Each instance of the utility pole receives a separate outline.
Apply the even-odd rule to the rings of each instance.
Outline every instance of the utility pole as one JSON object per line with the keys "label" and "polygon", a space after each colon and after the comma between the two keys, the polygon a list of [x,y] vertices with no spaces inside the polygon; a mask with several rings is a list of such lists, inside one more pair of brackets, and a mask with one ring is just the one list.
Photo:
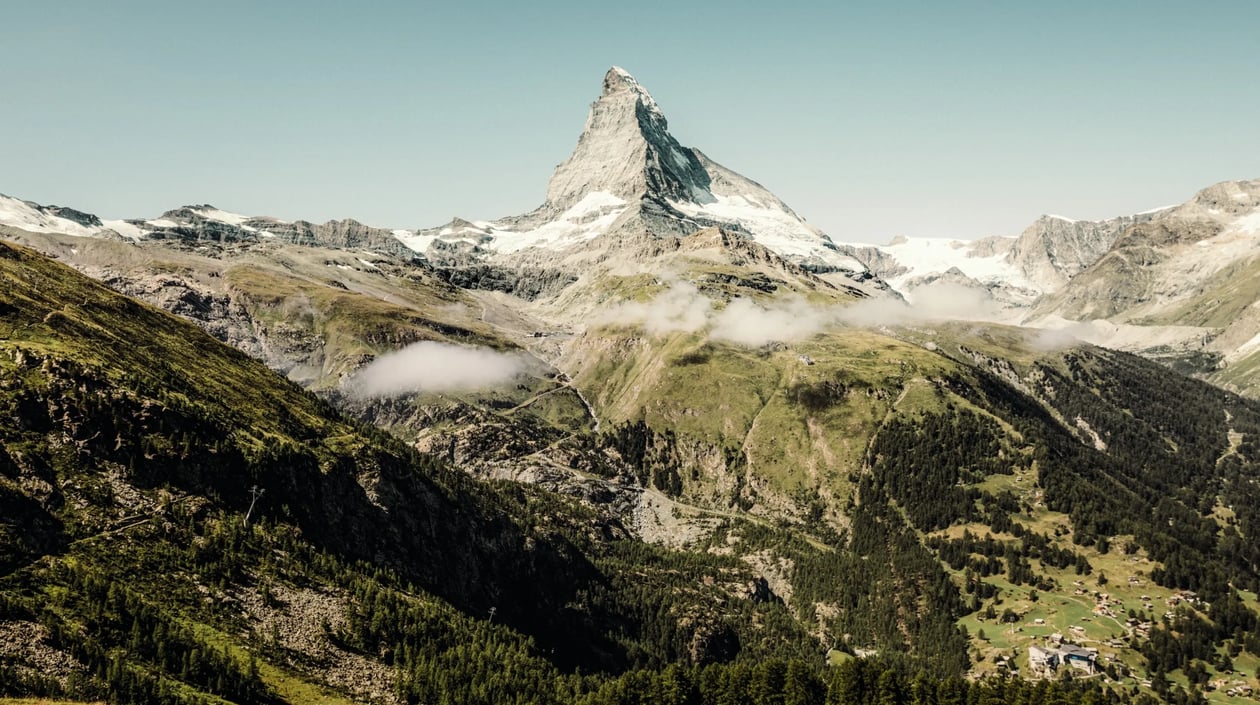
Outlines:
{"label": "utility pole", "polygon": [[497,612],[497,607],[492,606],[489,610],[489,622],[493,622],[493,620]]}
{"label": "utility pole", "polygon": [[251,503],[243,521],[244,525],[247,529],[249,520],[257,500],[260,497],[264,494],[265,490],[260,488],[256,485],[252,485],[249,491],[252,497]]}

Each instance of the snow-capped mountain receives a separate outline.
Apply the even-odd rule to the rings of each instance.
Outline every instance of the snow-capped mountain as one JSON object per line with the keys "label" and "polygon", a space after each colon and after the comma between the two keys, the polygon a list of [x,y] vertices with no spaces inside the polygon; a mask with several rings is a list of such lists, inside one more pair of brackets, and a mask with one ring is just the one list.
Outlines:
{"label": "snow-capped mountain", "polygon": [[944,277],[967,281],[976,286],[995,290],[1013,289],[1023,293],[1025,298],[1037,296],[1033,286],[1008,259],[1016,238],[996,237],[972,241],[937,238],[916,238],[898,237],[885,246],[844,245],[840,246],[860,261],[875,275],[906,296],[912,296],[914,289],[937,281]]}
{"label": "snow-capped mountain", "polygon": [[441,227],[410,232],[398,231],[399,239],[418,252],[427,252],[435,245],[473,246],[488,257],[530,251],[535,254],[570,250],[602,236],[678,236],[715,226],[744,235],[793,262],[821,271],[840,270],[864,274],[866,269],[856,259],[841,252],[829,237],[808,223],[764,187],[716,163],[696,149],[682,146],[669,132],[666,117],[649,92],[627,71],[615,66],[604,76],[602,94],[592,105],[575,151],[553,172],[544,204],[528,214],[491,221],[455,220]]}
{"label": "snow-capped mountain", "polygon": [[1055,215],[1043,215],[1017,236],[997,236],[974,240],[898,237],[887,245],[874,246],[843,244],[839,248],[862,262],[870,272],[904,295],[911,296],[914,289],[940,280],[945,277],[988,290],[996,301],[1018,309],[1024,309],[1034,304],[1041,296],[1058,291],[1073,277],[1101,258],[1126,228],[1158,218],[1171,209],[1163,208],[1136,214],[1097,221],[1077,220]]}
{"label": "snow-capped mountain", "polygon": [[1007,322],[1063,331],[1066,336],[1159,359],[1241,391],[1260,389],[1260,294],[1254,284],[1260,274],[1260,181],[1232,181],[1209,186],[1184,204],[1098,221],[1077,220],[1044,214],[1017,237],[993,237],[970,241],[902,237],[885,246],[840,245],[841,249],[860,260],[870,272],[913,301],[919,287],[943,283],[980,291],[994,303],[986,315]]}
{"label": "snow-capped mountain", "polygon": [[[1043,215],[1019,235],[969,241],[904,237],[882,246],[838,244],[802,218],[767,189],[677,142],[659,105],[632,75],[615,67],[607,72],[574,151],[553,173],[543,205],[528,213],[494,220],[454,220],[440,227],[417,230],[384,229],[349,220],[316,223],[237,214],[204,204],[179,207],[152,218],[106,220],[79,210],[0,196],[0,225],[31,232],[142,242],[228,246],[269,243],[377,252],[410,264],[423,255],[428,268],[455,287],[506,292],[530,300],[560,296],[566,315],[579,318],[590,308],[589,293],[615,290],[599,280],[625,261],[637,261],[645,273],[683,251],[693,261],[702,250],[714,262],[759,262],[793,277],[814,277],[836,290],[860,296],[891,288],[913,303],[918,287],[942,283],[973,289],[996,304],[986,316],[1003,322],[1069,329],[1077,338],[1178,362],[1192,360],[1196,370],[1241,390],[1260,388],[1260,289],[1260,181],[1226,182],[1209,187],[1184,204],[1095,222]],[[711,228],[721,232],[684,244],[685,237]]]}
{"label": "snow-capped mountain", "polygon": [[1157,212],[1155,217],[1125,229],[1102,257],[1069,280],[1061,289],[1040,299],[1028,319],[1035,324],[1071,328],[1078,337],[1103,345],[1136,351],[1150,356],[1193,360],[1197,369],[1224,385],[1246,390],[1260,383],[1260,291],[1256,285],[1260,271],[1260,180],[1223,182],[1204,189],[1184,204]]}
{"label": "snow-capped mountain", "polygon": [[137,239],[145,235],[146,231],[127,221],[117,220],[102,220],[98,216],[66,207],[52,205],[46,206],[0,194],[0,224],[32,232],[58,233],[76,236]]}
{"label": "snow-capped mountain", "polygon": [[156,218],[116,220],[104,220],[93,214],[58,206],[47,206],[0,195],[0,224],[31,232],[53,233],[73,236],[132,240],[157,240],[191,242],[245,243],[270,241],[300,245],[366,250],[409,257],[415,254],[400,242],[394,231],[368,226],[351,219],[334,220],[321,224],[300,220],[291,222],[267,216],[248,216],[223,210],[208,204],[185,206],[166,211]]}

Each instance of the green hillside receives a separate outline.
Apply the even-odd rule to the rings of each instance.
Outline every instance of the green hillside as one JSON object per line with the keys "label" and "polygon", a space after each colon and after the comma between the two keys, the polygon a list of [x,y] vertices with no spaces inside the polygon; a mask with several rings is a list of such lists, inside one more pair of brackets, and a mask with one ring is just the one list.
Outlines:
{"label": "green hillside", "polygon": [[[582,402],[562,377],[538,378],[507,396],[479,395],[416,402],[395,431],[409,439],[438,417],[443,434],[473,434],[460,450],[488,468],[529,455],[567,468],[596,491],[559,493],[509,482],[481,482],[357,420],[174,316],[135,302],[25,249],[0,245],[0,415],[13,420],[0,433],[0,643],[0,693],[126,702],[943,702],[1058,698],[1061,702],[1237,700],[1226,691],[1254,682],[1257,663],[1255,513],[1260,408],[1131,356],[1090,348],[1038,352],[1014,329],[968,326],[876,333],[843,327],[790,344],[749,349],[691,333],[647,334],[632,325],[594,327],[572,342],[560,365],[600,415],[599,429],[573,412]],[[1100,652],[1096,676],[1036,682],[1000,679],[1012,667],[1029,676],[1028,649],[1054,634]],[[642,505],[628,514],[616,502],[644,491]]]}
{"label": "green hillside", "polygon": [[[325,403],[181,320],[123,297],[33,252],[0,245],[0,410],[15,422],[4,427],[0,457],[0,621],[15,649],[0,652],[0,681],[9,692],[56,693],[129,702],[308,701],[321,692],[368,699],[444,694],[463,702],[505,702],[576,677],[577,671],[615,673],[629,667],[659,667],[687,655],[700,662],[757,654],[813,656],[807,639],[780,604],[753,600],[749,568],[729,557],[675,557],[627,539],[623,530],[578,505],[517,486],[478,483],[413,451],[380,431],[342,417]],[[251,486],[264,491],[251,509]]]}

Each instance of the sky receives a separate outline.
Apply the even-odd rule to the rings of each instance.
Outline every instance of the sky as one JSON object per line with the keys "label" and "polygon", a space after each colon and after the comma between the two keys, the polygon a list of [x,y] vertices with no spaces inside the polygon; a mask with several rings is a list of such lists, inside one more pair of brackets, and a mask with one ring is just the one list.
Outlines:
{"label": "sky", "polygon": [[965,238],[1017,234],[1043,212],[1093,220],[1182,202],[1212,182],[1260,177],[1260,3],[1254,0],[1059,2],[739,2],[402,2],[171,2],[0,0],[0,193],[119,218],[153,217],[179,205],[208,203],[238,213],[317,221],[348,217],[382,227],[429,227],[452,218],[487,219],[524,212],[542,203],[549,174],[572,150],[607,68],[622,65],[653,93],[680,142],[763,184],[837,241],[881,243],[899,235]]}

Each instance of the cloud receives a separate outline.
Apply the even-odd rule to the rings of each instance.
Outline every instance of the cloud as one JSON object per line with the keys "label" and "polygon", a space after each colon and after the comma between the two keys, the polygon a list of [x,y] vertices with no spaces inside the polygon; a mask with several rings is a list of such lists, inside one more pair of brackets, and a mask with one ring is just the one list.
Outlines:
{"label": "cloud", "polygon": [[997,321],[1000,317],[1000,309],[986,289],[947,282],[938,282],[918,287],[910,291],[912,302],[911,309],[914,315],[923,320]]}
{"label": "cloud", "polygon": [[837,316],[841,322],[858,327],[868,327],[890,325],[899,325],[913,320],[913,312],[911,308],[906,302],[892,298],[864,299],[842,307]]}
{"label": "cloud", "polygon": [[701,293],[696,286],[688,282],[675,281],[649,302],[627,302],[614,305],[595,318],[595,324],[639,325],[652,335],[676,332],[697,332],[710,327],[710,337],[756,348],[772,341],[793,341],[813,335],[836,320],[835,312],[808,304],[800,297],[763,305],[746,298],[734,298],[722,310],[715,310],[713,300]]}
{"label": "cloud", "polygon": [[757,348],[771,342],[791,342],[804,339],[839,325],[863,327],[895,326],[930,321],[995,321],[1001,318],[1000,308],[983,289],[946,282],[939,282],[918,287],[912,293],[913,304],[891,297],[867,299],[847,304],[814,305],[796,296],[764,302],[738,296],[720,309],[694,285],[688,282],[676,281],[650,301],[618,303],[596,316],[593,323],[597,325],[640,325],[650,334],[709,331],[710,338]]}
{"label": "cloud", "polygon": [[1082,326],[1073,326],[1065,328],[1042,328],[1028,330],[1027,343],[1036,350],[1049,352],[1066,349],[1081,344],[1082,340],[1078,336],[1078,334],[1087,332],[1083,323]]}
{"label": "cloud", "polygon": [[932,321],[991,321],[1000,322],[1003,318],[1000,307],[984,289],[948,282],[936,282],[914,288],[910,293],[910,303],[890,298],[866,299],[847,306],[839,316],[840,320],[855,326],[901,325]]}
{"label": "cloud", "polygon": [[470,347],[430,341],[422,341],[380,356],[356,373],[346,385],[351,394],[361,397],[386,397],[421,392],[445,392],[485,388],[506,384],[527,368],[527,357],[522,353],[505,353],[486,348]]}
{"label": "cloud", "polygon": [[660,334],[674,332],[697,332],[708,324],[713,304],[712,300],[702,295],[694,285],[687,282],[673,282],[670,287],[648,302],[627,302],[616,304],[597,316],[594,323],[604,325],[640,325],[650,334]]}
{"label": "cloud", "polygon": [[790,342],[810,337],[836,322],[839,309],[835,307],[812,306],[798,297],[764,306],[746,298],[736,298],[714,317],[711,337],[718,340],[724,340],[751,347],[758,347],[771,342]]}

